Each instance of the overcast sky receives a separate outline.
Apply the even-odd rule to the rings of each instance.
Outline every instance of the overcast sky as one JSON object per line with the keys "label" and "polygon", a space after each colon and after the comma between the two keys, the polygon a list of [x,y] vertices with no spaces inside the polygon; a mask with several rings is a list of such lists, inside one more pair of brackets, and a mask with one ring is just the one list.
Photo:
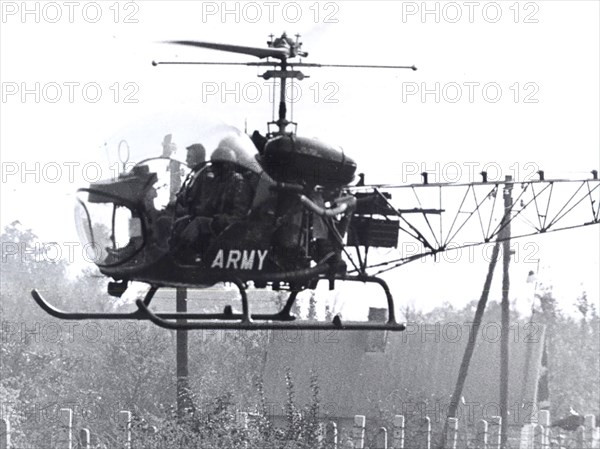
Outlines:
{"label": "overcast sky", "polygon": [[[191,39],[257,46],[264,46],[269,34],[300,34],[310,63],[417,65],[419,71],[306,69],[294,115],[300,135],[316,136],[339,145],[357,161],[368,182],[416,183],[423,168],[435,173],[440,181],[454,181],[457,175],[444,167],[461,167],[461,181],[472,181],[469,166],[524,180],[540,167],[548,177],[587,178],[599,165],[599,2],[563,2],[229,2],[225,10],[223,2],[147,2],[28,2],[26,13],[21,2],[3,2],[0,38],[0,75],[2,86],[0,145],[2,163],[1,226],[18,219],[47,241],[77,242],[72,216],[73,192],[95,176],[97,165],[116,160],[116,144],[130,124],[137,129],[146,122],[153,133],[163,134],[155,114],[183,117],[192,113],[219,119],[243,129],[264,131],[271,114],[268,85],[252,67],[151,66],[153,60],[251,61],[250,57],[160,44],[164,40]],[[524,284],[527,272],[539,266],[541,282],[552,285],[566,308],[583,289],[598,303],[598,226],[522,241],[520,258],[512,264],[512,298],[524,303],[532,288]],[[479,296],[487,266],[478,252],[474,261],[465,256],[455,263],[428,261],[398,270],[388,277],[398,301],[429,309],[445,299],[459,306]],[[180,149],[190,144],[183,118],[169,131]],[[152,148],[131,150],[136,155],[159,155],[160,141]],[[104,178],[113,173],[102,167]],[[499,283],[493,296],[500,296]]]}

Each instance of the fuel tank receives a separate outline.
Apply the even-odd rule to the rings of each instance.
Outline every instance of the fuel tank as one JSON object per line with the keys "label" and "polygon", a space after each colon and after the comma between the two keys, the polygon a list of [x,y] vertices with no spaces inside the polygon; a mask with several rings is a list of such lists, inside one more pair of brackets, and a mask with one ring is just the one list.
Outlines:
{"label": "fuel tank", "polygon": [[312,185],[319,185],[327,187],[334,187],[347,185],[354,179],[356,164],[352,159],[345,155],[340,147],[333,146],[316,139],[287,135],[273,137],[267,142],[260,159],[264,169],[274,180],[286,182],[305,183]]}

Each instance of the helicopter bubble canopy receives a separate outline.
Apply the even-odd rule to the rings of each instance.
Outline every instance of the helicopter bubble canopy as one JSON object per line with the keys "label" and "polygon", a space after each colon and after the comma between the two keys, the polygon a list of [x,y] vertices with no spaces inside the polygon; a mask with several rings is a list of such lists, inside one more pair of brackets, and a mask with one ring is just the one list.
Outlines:
{"label": "helicopter bubble canopy", "polygon": [[110,170],[113,175],[131,170],[134,165],[158,158],[169,158],[186,164],[187,147],[196,144],[200,144],[206,149],[206,160],[210,160],[211,155],[217,148],[225,146],[235,153],[238,165],[255,172],[262,171],[254,158],[258,151],[247,135],[235,127],[227,124],[221,120],[198,113],[187,113],[166,113],[156,114],[124,127],[104,142],[104,149]]}
{"label": "helicopter bubble canopy", "polygon": [[94,249],[97,266],[115,266],[136,257],[144,245],[146,234],[142,217],[146,215],[154,218],[174,202],[174,197],[187,173],[185,166],[188,146],[201,144],[205,148],[206,160],[210,162],[212,154],[233,154],[231,161],[251,171],[260,172],[260,167],[255,158],[257,151],[249,137],[234,127],[217,120],[195,115],[162,114],[151,117],[146,121],[125,128],[106,141],[105,149],[113,178],[95,182],[78,191],[75,214],[79,237],[83,244]]}

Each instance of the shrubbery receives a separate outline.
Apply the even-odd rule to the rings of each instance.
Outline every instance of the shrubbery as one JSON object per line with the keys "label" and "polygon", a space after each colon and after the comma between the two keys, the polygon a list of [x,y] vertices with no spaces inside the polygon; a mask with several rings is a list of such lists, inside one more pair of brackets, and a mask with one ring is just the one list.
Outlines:
{"label": "shrubbery", "polygon": [[[87,323],[67,323],[51,318],[38,308],[29,297],[31,288],[38,287],[59,307],[71,310],[109,310],[112,306],[105,293],[105,280],[83,274],[75,278],[70,275],[67,264],[8,257],[2,262],[1,295],[2,333],[0,377],[0,399],[3,417],[8,417],[14,430],[13,443],[21,447],[35,446],[38,441],[51,442],[58,431],[57,409],[73,404],[75,428],[87,427],[104,442],[117,441],[119,430],[114,416],[121,410],[131,410],[134,417],[134,448],[185,448],[316,448],[323,437],[319,421],[319,381],[314,375],[311,380],[312,398],[309,404],[297,404],[292,376],[288,373],[280,382],[286,382],[288,397],[282,413],[286,420],[281,428],[274,428],[261,386],[266,340],[259,338],[244,338],[243,334],[221,334],[213,336],[189,333],[190,385],[194,407],[180,417],[174,411],[176,390],[174,333],[147,324],[98,322],[88,328],[97,330],[83,338],[81,332]],[[576,301],[581,316],[573,317],[561,312],[550,289],[541,294],[541,316],[547,327],[551,413],[553,417],[565,416],[571,406],[581,413],[595,412],[599,401],[598,364],[600,349],[600,321],[596,307],[583,293]],[[430,313],[411,316],[410,321],[442,321],[469,322],[472,318],[472,304],[460,310],[446,304]],[[24,230],[15,224],[2,232],[1,242],[19,242],[33,247],[37,237],[29,230]],[[405,392],[413,402],[435,400],[425,392]],[[385,410],[373,422],[389,426],[391,417]],[[486,313],[493,318],[498,312],[497,305],[490,304]],[[247,421],[240,419],[240,412],[248,413]],[[153,434],[152,425],[159,431]]]}

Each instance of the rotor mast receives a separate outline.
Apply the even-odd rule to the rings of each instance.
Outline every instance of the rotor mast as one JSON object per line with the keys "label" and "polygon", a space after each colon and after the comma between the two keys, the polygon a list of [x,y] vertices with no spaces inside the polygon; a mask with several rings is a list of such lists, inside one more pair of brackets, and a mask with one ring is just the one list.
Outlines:
{"label": "rotor mast", "polygon": [[287,71],[287,62],[283,59],[281,66],[279,74],[280,82],[280,92],[279,111],[279,115],[278,119],[276,123],[279,129],[279,134],[284,134],[287,126],[289,122],[286,117],[287,111],[286,100],[285,96],[286,90],[286,82],[288,74]]}
{"label": "rotor mast", "polygon": [[286,60],[282,60],[282,62],[277,64],[281,67],[277,70],[270,70],[260,75],[263,79],[268,80],[274,78],[279,78],[280,80],[278,118],[276,121],[268,122],[268,126],[272,124],[277,125],[278,131],[274,134],[278,134],[282,135],[286,133],[287,126],[293,122],[287,120],[287,109],[286,98],[287,78],[294,78],[300,80],[307,78],[302,72],[288,69],[288,65]]}
{"label": "rotor mast", "polygon": [[278,118],[276,121],[269,122],[268,125],[275,124],[278,128],[277,134],[281,135],[286,134],[287,126],[293,122],[287,120],[287,116],[286,91],[288,78],[294,78],[301,80],[306,77],[301,71],[288,70],[288,66],[287,57],[306,56],[309,54],[300,50],[302,44],[299,39],[301,34],[296,34],[296,39],[295,43],[291,38],[288,38],[285,32],[278,38],[273,40],[273,34],[269,35],[271,40],[266,43],[271,48],[280,48],[288,50],[287,54],[280,57],[281,62],[274,64],[279,65],[279,70],[270,70],[260,75],[263,79],[268,80],[272,78],[280,78],[280,84]]}

